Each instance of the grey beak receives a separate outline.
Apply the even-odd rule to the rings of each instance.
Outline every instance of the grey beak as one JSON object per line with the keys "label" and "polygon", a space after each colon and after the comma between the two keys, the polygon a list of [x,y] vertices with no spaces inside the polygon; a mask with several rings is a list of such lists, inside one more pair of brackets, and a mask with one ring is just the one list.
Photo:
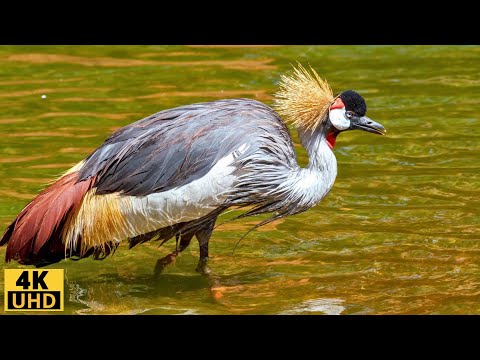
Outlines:
{"label": "grey beak", "polygon": [[350,129],[356,129],[382,135],[385,135],[386,131],[386,129],[380,124],[372,120],[366,116],[362,116],[364,117],[356,117],[351,120],[351,125]]}

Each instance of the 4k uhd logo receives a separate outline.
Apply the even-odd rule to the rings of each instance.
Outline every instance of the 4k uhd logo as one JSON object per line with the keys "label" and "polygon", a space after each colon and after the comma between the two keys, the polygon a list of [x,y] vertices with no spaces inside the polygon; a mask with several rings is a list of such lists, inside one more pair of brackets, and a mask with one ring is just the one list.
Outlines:
{"label": "4k uhd logo", "polygon": [[64,269],[44,270],[29,270],[5,269],[5,311],[63,311],[64,307]]}

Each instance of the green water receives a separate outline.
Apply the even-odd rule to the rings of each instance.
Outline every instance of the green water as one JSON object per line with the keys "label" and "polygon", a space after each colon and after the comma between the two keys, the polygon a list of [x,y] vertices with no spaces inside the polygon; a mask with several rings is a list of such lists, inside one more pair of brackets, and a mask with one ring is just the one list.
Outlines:
{"label": "green water", "polygon": [[[330,194],[316,208],[254,231],[240,243],[232,257],[234,243],[261,217],[232,222],[218,228],[211,239],[210,252],[214,282],[194,272],[199,253],[195,242],[159,277],[152,276],[155,262],[174,248],[174,241],[159,249],[155,243],[141,245],[130,251],[123,244],[112,257],[105,260],[62,261],[47,268],[63,268],[66,272],[65,314],[476,314],[480,314],[480,142],[480,47],[440,46],[358,46],[204,47],[158,46],[0,46],[0,232],[4,229],[46,183],[89,154],[115,129],[165,108],[220,98],[251,97],[270,104],[278,78],[297,60],[313,66],[329,82],[335,93],[351,88],[361,93],[368,103],[368,115],[388,128],[387,136],[382,137],[358,131],[342,134],[337,141],[338,178]],[[5,248],[0,248],[0,301],[3,305],[3,268],[26,268],[15,263],[4,264]],[[300,163],[306,163],[305,150],[297,146]]]}

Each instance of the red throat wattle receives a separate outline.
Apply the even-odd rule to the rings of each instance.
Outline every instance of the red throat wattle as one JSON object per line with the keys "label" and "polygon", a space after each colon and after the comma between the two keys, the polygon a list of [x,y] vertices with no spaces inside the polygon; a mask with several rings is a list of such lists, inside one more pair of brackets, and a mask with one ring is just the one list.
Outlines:
{"label": "red throat wattle", "polygon": [[336,138],[338,134],[332,131],[333,132],[328,133],[327,137],[326,138],[327,143],[331,150],[332,149],[334,148],[336,142]]}

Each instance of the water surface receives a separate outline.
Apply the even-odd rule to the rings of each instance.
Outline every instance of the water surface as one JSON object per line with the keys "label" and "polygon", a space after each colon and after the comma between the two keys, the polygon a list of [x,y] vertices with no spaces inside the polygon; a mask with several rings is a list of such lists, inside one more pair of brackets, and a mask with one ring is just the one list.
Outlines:
{"label": "water surface", "polygon": [[[280,75],[290,70],[290,63],[311,64],[331,85],[335,93],[351,88],[365,96],[370,117],[386,126],[389,135],[382,137],[356,131],[340,135],[337,143],[338,177],[331,193],[315,208],[264,227],[246,237],[231,256],[235,243],[250,227],[265,217],[254,217],[221,225],[212,237],[210,266],[216,278],[213,290],[210,282],[194,271],[199,253],[195,242],[159,277],[152,276],[155,262],[174,248],[174,241],[158,249],[158,243],[143,244],[130,251],[122,245],[112,257],[100,262],[89,259],[76,262],[69,260],[48,267],[66,269],[65,314],[480,314],[480,153],[480,78],[480,47],[440,46],[310,46],[246,47],[120,46],[4,46],[0,48],[0,232],[4,229],[45,184],[96,149],[113,130],[165,108],[214,99],[248,97],[270,104]],[[5,249],[0,247],[0,303],[3,303],[3,268],[27,268],[4,260]],[[306,164],[306,152],[297,144],[299,163]]]}

